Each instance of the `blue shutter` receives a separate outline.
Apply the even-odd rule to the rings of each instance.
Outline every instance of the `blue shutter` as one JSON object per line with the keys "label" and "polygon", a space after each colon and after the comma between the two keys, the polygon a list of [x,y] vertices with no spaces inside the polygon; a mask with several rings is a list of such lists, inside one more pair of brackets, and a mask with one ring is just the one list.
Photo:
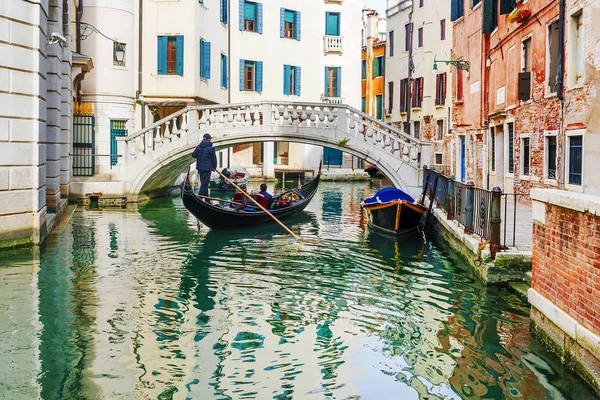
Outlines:
{"label": "blue shutter", "polygon": [[294,28],[295,32],[294,33],[294,37],[296,40],[300,40],[301,36],[301,13],[297,10],[294,14]]}
{"label": "blue shutter", "polygon": [[462,3],[458,1],[460,0],[451,0],[451,21],[455,21],[460,18],[459,3]]}
{"label": "blue shutter", "polygon": [[245,8],[245,0],[239,0],[239,27],[240,31],[244,31],[245,29],[245,18],[244,14]]}
{"label": "blue shutter", "polygon": [[157,71],[158,75],[167,75],[167,62],[168,36],[158,36],[158,46],[157,51],[158,49],[157,64]]}
{"label": "blue shutter", "polygon": [[301,67],[297,65],[294,69],[294,75],[295,73],[294,80],[294,95],[300,96],[301,82]]}
{"label": "blue shutter", "polygon": [[210,55],[211,43],[209,42],[203,42],[202,59],[202,77],[206,79],[210,79]]}
{"label": "blue shutter", "polygon": [[244,91],[244,71],[245,61],[244,59],[240,59],[240,69],[239,73],[240,79],[240,91]]}
{"label": "blue shutter", "polygon": [[220,5],[220,21],[225,24],[229,23],[228,22],[228,1],[230,0],[220,0],[221,4]]}
{"label": "blue shutter", "polygon": [[287,95],[291,94],[290,91],[290,82],[291,66],[289,65],[284,65],[283,80],[283,94]]}
{"label": "blue shutter", "polygon": [[257,32],[260,34],[264,33],[263,32],[263,4],[261,3],[256,3],[257,10],[256,15]]}
{"label": "blue shutter", "polygon": [[280,37],[283,38],[285,37],[285,10],[284,8],[280,8]]}
{"label": "blue shutter", "polygon": [[184,72],[184,36],[180,35],[176,37],[176,74],[182,76]]}
{"label": "blue shutter", "polygon": [[261,61],[256,61],[255,74],[255,91],[261,93],[263,90],[263,62]]}
{"label": "blue shutter", "polygon": [[199,73],[200,77],[203,77],[204,54],[203,50],[204,46],[204,39],[201,38],[199,42]]}
{"label": "blue shutter", "polygon": [[328,71],[328,67],[325,67],[324,72],[324,97],[328,97],[329,89]]}
{"label": "blue shutter", "polygon": [[325,34],[328,35],[330,35],[329,29],[329,25],[330,13],[328,12],[326,12],[325,30]]}
{"label": "blue shutter", "polygon": [[335,87],[336,94],[335,92],[336,96],[334,97],[341,97],[341,67],[336,67],[335,71],[336,83],[336,89]]}

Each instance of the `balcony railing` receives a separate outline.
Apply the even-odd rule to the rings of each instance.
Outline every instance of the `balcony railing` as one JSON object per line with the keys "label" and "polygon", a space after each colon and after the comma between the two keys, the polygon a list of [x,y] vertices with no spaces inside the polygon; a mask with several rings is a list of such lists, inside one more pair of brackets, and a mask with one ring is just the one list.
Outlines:
{"label": "balcony railing", "polygon": [[343,0],[325,0],[325,3],[333,3],[342,4]]}
{"label": "balcony railing", "polygon": [[323,103],[338,104],[343,104],[343,101],[344,99],[340,97],[322,97],[322,101]]}
{"label": "balcony railing", "polygon": [[343,38],[340,36],[335,36],[325,35],[324,38],[324,49],[325,53],[342,53],[342,44]]}

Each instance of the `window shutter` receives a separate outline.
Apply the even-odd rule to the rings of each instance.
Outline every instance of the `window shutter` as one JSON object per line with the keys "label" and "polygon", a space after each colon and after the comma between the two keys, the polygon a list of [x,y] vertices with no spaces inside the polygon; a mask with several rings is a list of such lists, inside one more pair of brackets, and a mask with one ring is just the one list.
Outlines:
{"label": "window shutter", "polygon": [[286,95],[292,94],[290,92],[290,82],[291,66],[289,65],[284,65],[283,82],[283,93]]}
{"label": "window shutter", "polygon": [[442,76],[442,92],[441,103],[442,105],[445,104],[446,95],[447,77],[447,73],[444,72]]}
{"label": "window shutter", "polygon": [[451,0],[451,21],[455,21],[459,19],[462,14],[460,11],[459,6],[462,5],[462,2],[458,0]]}
{"label": "window shutter", "polygon": [[176,74],[182,76],[184,71],[184,36],[180,35],[176,37]]}
{"label": "window shutter", "polygon": [[510,14],[514,8],[515,6],[515,1],[513,0],[500,0],[500,15]]}
{"label": "window shutter", "polygon": [[336,67],[336,97],[341,97],[341,67]]}
{"label": "window shutter", "polygon": [[280,8],[280,37],[283,38],[285,37],[285,10],[284,8]]}
{"label": "window shutter", "polygon": [[422,105],[424,90],[424,78],[422,77],[420,78],[419,79],[420,83],[419,88],[419,107],[423,106]]}
{"label": "window shutter", "polygon": [[263,4],[261,3],[256,3],[257,11],[257,32],[260,34],[264,33],[263,32]]}
{"label": "window shutter", "polygon": [[204,55],[204,50],[203,52],[204,46],[204,39],[201,38],[199,41],[199,73],[200,77],[203,77]]}
{"label": "window shutter", "polygon": [[228,0],[220,0],[220,21],[223,23],[227,24],[227,4]]}
{"label": "window shutter", "polygon": [[518,74],[518,99],[525,101],[531,99],[531,72],[522,72]]}
{"label": "window shutter", "polygon": [[325,30],[325,34],[328,35],[330,35],[329,23],[330,19],[330,13],[328,12],[326,12]]}
{"label": "window shutter", "polygon": [[394,82],[392,81],[393,82],[388,82],[388,112],[392,113],[391,112],[393,108],[393,101],[394,95],[393,97],[394,86]]}
{"label": "window shutter", "polygon": [[210,79],[210,53],[211,43],[209,42],[203,42],[202,57],[202,77],[206,79]]}
{"label": "window shutter", "polygon": [[240,31],[244,31],[245,29],[245,14],[244,16],[245,8],[245,0],[239,0],[239,27]]}
{"label": "window shutter", "polygon": [[258,61],[256,62],[255,73],[255,91],[259,93],[263,92],[263,63],[262,61]]}
{"label": "window shutter", "polygon": [[297,65],[294,69],[294,95],[300,96],[301,92],[301,67]]}
{"label": "window shutter", "polygon": [[493,10],[493,6],[494,2],[491,0],[483,0],[483,33],[491,33],[494,29],[492,21],[492,13],[498,10]]}
{"label": "window shutter", "polygon": [[297,41],[301,39],[301,13],[297,10],[294,14],[294,37]]}
{"label": "window shutter", "polygon": [[157,49],[157,71],[158,75],[163,75],[167,74],[167,56],[168,36],[158,36]]}
{"label": "window shutter", "polygon": [[221,55],[221,86],[225,88],[229,87],[228,86],[227,77],[227,68],[228,64],[227,63],[227,56],[223,55]]}
{"label": "window shutter", "polygon": [[379,72],[380,59],[379,57],[375,57],[373,63],[373,77],[377,77]]}
{"label": "window shutter", "polygon": [[329,88],[328,71],[328,67],[325,67],[324,72],[324,96],[327,97],[329,96]]}
{"label": "window shutter", "polygon": [[239,73],[240,79],[240,91],[244,91],[244,86],[245,78],[244,73],[245,61],[244,59],[240,59],[240,69]]}
{"label": "window shutter", "polygon": [[381,71],[380,76],[384,76],[385,74],[385,57],[381,56],[380,59],[380,69]]}

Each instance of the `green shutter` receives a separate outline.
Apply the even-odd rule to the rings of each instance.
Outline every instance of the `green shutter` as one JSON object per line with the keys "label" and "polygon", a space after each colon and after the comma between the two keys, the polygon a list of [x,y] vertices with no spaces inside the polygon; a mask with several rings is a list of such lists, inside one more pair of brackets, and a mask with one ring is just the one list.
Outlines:
{"label": "green shutter", "polygon": [[244,91],[245,89],[244,83],[245,83],[244,71],[245,65],[245,61],[244,59],[240,59],[240,68],[239,72],[240,82],[240,91]]}
{"label": "green shutter", "polygon": [[157,71],[158,75],[167,75],[167,62],[168,36],[158,36],[157,55],[158,55],[157,60]]}
{"label": "green shutter", "polygon": [[293,95],[300,96],[301,92],[301,67],[299,66],[295,66],[294,71],[295,76],[294,77],[294,91]]}
{"label": "green shutter", "polygon": [[336,67],[335,71],[336,91],[336,96],[334,97],[342,97],[341,94],[341,67]]}
{"label": "green shutter", "polygon": [[256,61],[255,66],[255,91],[259,93],[263,92],[263,62],[261,61]]}
{"label": "green shutter", "polygon": [[297,41],[301,39],[301,14],[299,11],[295,11],[294,14],[294,37]]}
{"label": "green shutter", "polygon": [[245,0],[240,0],[239,3],[239,27],[240,31],[244,31],[245,29],[245,17],[244,19],[245,11]]}
{"label": "green shutter", "polygon": [[184,36],[180,35],[176,37],[176,74],[182,76],[184,72]]}
{"label": "green shutter", "polygon": [[373,64],[374,63],[373,77],[377,77],[379,76],[379,72],[380,58],[375,56]]}
{"label": "green shutter", "polygon": [[283,94],[287,95],[291,94],[290,91],[290,84],[291,66],[289,65],[284,65],[283,80]]}

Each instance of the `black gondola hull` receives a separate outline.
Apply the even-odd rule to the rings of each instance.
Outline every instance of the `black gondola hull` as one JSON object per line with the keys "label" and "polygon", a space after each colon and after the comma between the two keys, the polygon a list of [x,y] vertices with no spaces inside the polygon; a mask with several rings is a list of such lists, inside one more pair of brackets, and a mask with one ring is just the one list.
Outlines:
{"label": "black gondola hull", "polygon": [[419,204],[409,203],[403,200],[382,204],[376,204],[363,206],[367,212],[368,216],[368,225],[373,229],[380,232],[392,235],[400,235],[412,232],[419,226],[421,218],[426,209],[425,207]]}

